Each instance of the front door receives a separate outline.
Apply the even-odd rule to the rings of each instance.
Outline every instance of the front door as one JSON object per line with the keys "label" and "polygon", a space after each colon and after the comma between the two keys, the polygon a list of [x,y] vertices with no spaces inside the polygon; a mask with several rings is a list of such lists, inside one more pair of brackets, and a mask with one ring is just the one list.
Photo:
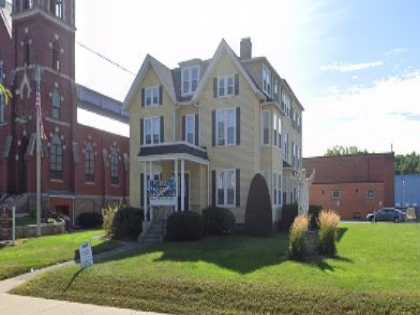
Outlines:
{"label": "front door", "polygon": [[[185,196],[184,200],[185,204],[185,210],[189,210],[190,191],[189,174],[185,174]],[[178,209],[181,209],[181,174],[178,174]]]}

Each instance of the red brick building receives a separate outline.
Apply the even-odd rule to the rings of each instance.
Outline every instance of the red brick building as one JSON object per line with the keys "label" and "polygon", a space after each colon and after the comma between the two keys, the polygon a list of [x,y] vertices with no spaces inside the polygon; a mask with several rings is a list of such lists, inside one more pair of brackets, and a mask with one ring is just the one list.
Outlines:
{"label": "red brick building", "polygon": [[316,173],[314,182],[311,188],[310,195],[310,204],[322,205],[326,209],[334,209],[345,219],[364,218],[366,214],[381,207],[394,206],[394,176],[395,170],[393,153],[385,153],[383,154],[364,154],[352,156],[322,157],[307,158],[303,160],[304,167],[309,174],[315,169]]}
{"label": "red brick building", "polygon": [[5,105],[4,97],[0,99],[0,203],[19,201],[19,205],[22,209],[31,210],[35,208],[36,175],[35,164],[36,158],[35,141],[36,137],[35,108],[36,85],[34,79],[35,68],[40,66],[42,73],[41,89],[42,119],[46,137],[43,141],[42,176],[43,208],[55,208],[73,215],[86,211],[97,211],[109,202],[120,201],[126,199],[128,186],[128,139],[123,137],[78,124],[77,119],[77,108],[81,107],[124,122],[128,122],[128,115],[123,112],[121,103],[77,84],[75,80],[75,0],[16,0],[0,8],[0,81],[13,92],[14,98],[9,106]]}

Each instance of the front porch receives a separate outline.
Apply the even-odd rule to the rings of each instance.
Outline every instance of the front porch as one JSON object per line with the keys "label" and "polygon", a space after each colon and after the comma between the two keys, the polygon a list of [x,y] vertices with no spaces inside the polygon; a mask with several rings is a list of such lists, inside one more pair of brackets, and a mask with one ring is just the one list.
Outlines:
{"label": "front porch", "polygon": [[209,183],[210,177],[209,162],[206,150],[200,147],[184,142],[177,142],[155,145],[145,145],[140,148],[138,160],[141,165],[140,185],[141,195],[140,202],[144,210],[145,216],[144,221],[146,226],[155,221],[165,220],[170,213],[180,211],[198,211],[210,205],[210,198]]}

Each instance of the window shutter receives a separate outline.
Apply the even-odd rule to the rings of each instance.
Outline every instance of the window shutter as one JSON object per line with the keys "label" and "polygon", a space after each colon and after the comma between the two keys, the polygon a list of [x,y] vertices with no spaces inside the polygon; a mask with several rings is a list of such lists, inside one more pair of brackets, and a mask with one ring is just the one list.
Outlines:
{"label": "window shutter", "polygon": [[239,95],[239,74],[235,74],[235,95]]}
{"label": "window shutter", "polygon": [[141,93],[141,106],[144,107],[145,105],[145,90],[146,89],[142,88]]}
{"label": "window shutter", "polygon": [[217,78],[214,78],[213,81],[213,94],[216,99],[217,97],[218,93],[217,89],[218,91],[218,82]]}
{"label": "window shutter", "polygon": [[159,105],[162,105],[163,103],[163,87],[161,84],[159,87]]}
{"label": "window shutter", "polygon": [[240,169],[236,169],[236,176],[235,180],[236,186],[236,207],[240,207]]}
{"label": "window shutter", "polygon": [[186,116],[182,116],[182,141],[186,141]]}
{"label": "window shutter", "polygon": [[144,120],[142,119],[140,119],[140,145],[143,145],[144,143]]}
{"label": "window shutter", "polygon": [[144,204],[144,175],[142,172],[140,175],[140,208],[144,209],[143,208]]}
{"label": "window shutter", "polygon": [[212,206],[215,207],[216,207],[216,172],[214,169],[212,172],[212,179],[211,183],[212,187]]}
{"label": "window shutter", "polygon": [[236,110],[236,144],[239,145],[240,145],[241,139],[241,121],[240,108],[239,106]]}
{"label": "window shutter", "polygon": [[215,146],[216,144],[216,111],[212,111],[212,145]]}
{"label": "window shutter", "polygon": [[199,144],[199,115],[197,112],[195,115],[195,145],[198,146]]}
{"label": "window shutter", "polygon": [[163,143],[164,143],[164,118],[162,115],[160,118],[160,142]]}

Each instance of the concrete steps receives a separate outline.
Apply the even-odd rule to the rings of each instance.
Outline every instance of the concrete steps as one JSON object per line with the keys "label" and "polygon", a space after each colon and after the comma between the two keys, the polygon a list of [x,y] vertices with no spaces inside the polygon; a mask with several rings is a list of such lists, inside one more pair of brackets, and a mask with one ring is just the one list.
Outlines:
{"label": "concrete steps", "polygon": [[160,221],[155,221],[151,223],[150,224],[145,231],[140,236],[138,240],[141,244],[146,245],[150,245],[159,244],[163,242],[164,241],[164,237],[166,226],[166,222],[162,220]]}

